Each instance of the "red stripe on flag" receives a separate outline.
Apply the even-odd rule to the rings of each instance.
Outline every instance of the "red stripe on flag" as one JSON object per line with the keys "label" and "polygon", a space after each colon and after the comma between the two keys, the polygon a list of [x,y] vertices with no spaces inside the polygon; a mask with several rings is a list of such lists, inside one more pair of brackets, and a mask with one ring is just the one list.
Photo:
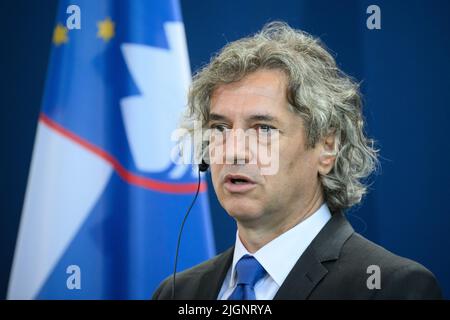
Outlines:
{"label": "red stripe on flag", "polygon": [[[160,192],[182,194],[194,193],[197,189],[197,183],[169,183],[157,181],[146,177],[137,175],[129,171],[119,163],[119,161],[107,152],[89,142],[66,129],[41,112],[39,120],[43,123],[61,135],[69,139],[93,153],[95,154],[110,164],[121,178],[128,183],[134,185],[144,188]],[[200,185],[200,192],[206,191],[207,186],[205,182],[202,181]]]}

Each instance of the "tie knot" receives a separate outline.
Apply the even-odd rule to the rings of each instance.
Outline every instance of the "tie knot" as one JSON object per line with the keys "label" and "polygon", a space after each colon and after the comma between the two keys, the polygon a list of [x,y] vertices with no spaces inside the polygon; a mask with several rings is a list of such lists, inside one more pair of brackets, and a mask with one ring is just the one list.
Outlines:
{"label": "tie knot", "polygon": [[245,255],[237,262],[236,266],[237,280],[237,285],[242,284],[249,285],[252,287],[261,279],[266,275],[266,271],[261,265],[253,256]]}

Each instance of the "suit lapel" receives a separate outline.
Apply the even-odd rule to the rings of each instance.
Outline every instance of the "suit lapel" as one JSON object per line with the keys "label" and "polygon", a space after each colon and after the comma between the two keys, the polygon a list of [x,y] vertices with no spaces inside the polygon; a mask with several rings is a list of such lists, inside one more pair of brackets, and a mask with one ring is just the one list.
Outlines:
{"label": "suit lapel", "polygon": [[293,299],[297,300],[306,299],[318,284],[327,274],[328,270],[321,262],[337,260],[342,247],[344,243],[351,235],[354,231],[344,215],[340,213],[336,213],[332,217],[301,256],[285,280],[273,299],[280,300],[289,300]]}
{"label": "suit lapel", "polygon": [[234,246],[233,246],[217,257],[210,269],[200,278],[198,287],[199,289],[196,299],[209,300],[216,300],[228,270],[232,263],[233,256],[234,250]]}
{"label": "suit lapel", "polygon": [[285,280],[275,296],[273,300],[301,300],[306,299],[311,292],[316,286],[319,281],[327,274],[328,270],[312,255],[311,251],[305,251],[305,252],[298,261]]}

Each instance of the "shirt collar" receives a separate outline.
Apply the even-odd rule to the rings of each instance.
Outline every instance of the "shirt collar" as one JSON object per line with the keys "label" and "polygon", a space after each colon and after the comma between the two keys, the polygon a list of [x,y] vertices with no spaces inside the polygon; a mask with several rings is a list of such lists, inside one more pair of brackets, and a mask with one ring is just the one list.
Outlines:
{"label": "shirt collar", "polygon": [[309,245],[332,216],[327,205],[324,203],[318,210],[306,219],[268,243],[253,254],[249,253],[239,238],[239,232],[236,233],[236,238],[232,265],[231,278],[229,284],[230,288],[234,287],[236,279],[235,271],[235,267],[238,261],[246,254],[254,257],[262,265],[269,275],[280,287],[298,260]]}

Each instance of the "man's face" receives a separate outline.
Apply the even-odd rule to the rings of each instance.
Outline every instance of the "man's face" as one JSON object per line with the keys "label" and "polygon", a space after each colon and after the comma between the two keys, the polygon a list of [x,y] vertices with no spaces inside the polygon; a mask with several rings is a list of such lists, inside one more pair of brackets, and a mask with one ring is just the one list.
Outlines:
{"label": "man's face", "polygon": [[[221,204],[228,213],[240,223],[257,226],[280,227],[297,219],[298,214],[308,208],[321,191],[318,175],[320,148],[307,148],[305,131],[302,118],[288,109],[287,93],[287,77],[281,70],[259,70],[234,83],[221,85],[214,91],[211,100],[209,127],[219,131],[228,131],[227,136],[224,141],[225,145],[232,143],[237,147],[237,131],[252,129],[265,135],[274,127],[278,132],[279,154],[278,172],[271,175],[261,175],[261,162],[254,146],[243,148],[234,147],[232,152],[225,150],[223,162],[219,163],[213,158],[211,164],[211,172],[214,188]],[[239,175],[248,181],[243,183],[230,178]],[[246,164],[233,163],[229,160],[235,159]],[[214,149],[214,142],[210,146]]]}

